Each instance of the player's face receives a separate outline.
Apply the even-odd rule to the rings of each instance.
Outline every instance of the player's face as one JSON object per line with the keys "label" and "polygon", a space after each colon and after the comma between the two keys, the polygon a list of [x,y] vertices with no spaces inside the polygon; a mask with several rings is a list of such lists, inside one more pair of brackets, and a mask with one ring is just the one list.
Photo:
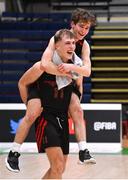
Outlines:
{"label": "player's face", "polygon": [[91,23],[89,22],[87,23],[83,22],[79,22],[76,24],[73,23],[75,22],[71,22],[71,26],[72,30],[71,28],[72,31],[75,35],[76,41],[83,39],[88,33],[90,29]]}
{"label": "player's face", "polygon": [[72,59],[73,54],[75,50],[75,40],[73,37],[72,39],[69,37],[65,35],[61,38],[63,39],[57,43],[56,49],[58,53],[64,62],[65,62],[70,59]]}

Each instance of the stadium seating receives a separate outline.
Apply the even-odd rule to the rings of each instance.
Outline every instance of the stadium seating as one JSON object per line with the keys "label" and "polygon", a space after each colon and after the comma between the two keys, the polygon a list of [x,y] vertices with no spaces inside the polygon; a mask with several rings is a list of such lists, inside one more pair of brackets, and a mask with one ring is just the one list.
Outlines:
{"label": "stadium seating", "polygon": [[[18,86],[17,88],[18,81],[24,72],[30,67],[37,61],[40,60],[43,52],[47,46],[49,39],[54,35],[56,31],[62,28],[68,28],[69,26],[70,13],[14,13],[4,12],[2,15],[0,25],[0,102],[8,103],[11,102],[21,102],[21,98],[19,97]],[[83,87],[87,93],[83,95],[82,102],[90,102],[91,94],[91,78],[85,78]],[[92,29],[86,38],[91,44],[90,36],[93,32]],[[14,18],[16,19],[9,19]]]}
{"label": "stadium seating", "polygon": [[92,37],[92,44],[91,48],[92,52],[92,78],[91,80],[93,85],[92,86],[91,93],[92,95],[91,102],[96,103],[118,103],[125,104],[125,106],[128,102],[128,70],[128,34],[127,32],[128,28],[127,23],[108,23],[110,24],[105,23],[107,24],[102,24],[96,27],[94,33]]}
{"label": "stadium seating", "polygon": [[6,20],[10,18],[15,18],[15,20],[22,20],[20,19],[27,21],[25,20],[29,20],[31,21],[35,19],[40,19],[44,21],[53,22],[63,22],[61,21],[69,22],[70,20],[70,13],[65,13],[61,12],[61,13],[56,12],[46,13],[28,13],[22,12],[24,13],[16,12],[3,12],[2,15],[2,19]]}

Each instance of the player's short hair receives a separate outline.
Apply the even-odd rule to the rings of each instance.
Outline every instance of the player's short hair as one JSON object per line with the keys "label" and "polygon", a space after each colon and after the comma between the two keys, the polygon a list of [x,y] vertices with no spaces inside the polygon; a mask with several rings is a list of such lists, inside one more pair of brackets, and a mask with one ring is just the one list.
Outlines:
{"label": "player's short hair", "polygon": [[75,36],[74,35],[70,30],[66,29],[61,29],[55,33],[54,38],[54,42],[57,43],[57,42],[62,40],[63,36],[65,36],[65,35],[71,39],[75,39]]}
{"label": "player's short hair", "polygon": [[96,18],[94,14],[90,11],[82,8],[76,8],[72,13],[71,17],[71,21],[73,21],[75,25],[76,24],[79,22],[83,22],[86,23],[90,22],[92,27],[94,25],[96,24]]}

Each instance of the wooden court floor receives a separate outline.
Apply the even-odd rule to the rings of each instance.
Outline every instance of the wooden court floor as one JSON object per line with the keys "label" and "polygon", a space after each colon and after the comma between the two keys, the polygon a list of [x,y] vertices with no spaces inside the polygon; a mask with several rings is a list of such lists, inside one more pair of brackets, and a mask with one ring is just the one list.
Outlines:
{"label": "wooden court floor", "polygon": [[[97,163],[94,165],[89,164],[85,165],[80,165],[77,163],[78,159],[78,154],[70,154],[69,157],[66,170],[63,176],[63,179],[84,179],[88,180],[93,179],[99,180],[112,179],[112,180],[117,179],[128,179],[128,155],[114,154],[98,154],[94,155],[96,159]],[[22,154],[20,158],[20,165],[21,171],[18,173],[14,173],[7,170],[5,166],[5,158],[8,154],[1,154],[0,157],[0,179],[29,179],[33,180],[36,179],[41,179],[42,175],[46,172],[49,166],[49,164],[47,158],[45,154]]]}

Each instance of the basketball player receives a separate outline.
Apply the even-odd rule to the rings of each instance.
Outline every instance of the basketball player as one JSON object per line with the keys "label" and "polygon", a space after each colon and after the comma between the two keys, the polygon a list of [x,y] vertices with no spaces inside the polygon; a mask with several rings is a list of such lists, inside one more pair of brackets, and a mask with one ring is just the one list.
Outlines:
{"label": "basketball player", "polygon": [[[78,68],[76,72],[87,77],[90,75],[91,69],[90,54],[90,50],[89,46],[87,42],[84,38],[87,34],[88,33],[90,28],[95,22],[95,17],[87,11],[83,9],[77,9],[72,13],[71,24],[71,31],[75,34],[76,48],[76,54],[82,57],[84,66]],[[22,120],[18,128],[14,141],[13,145],[10,152],[8,156],[8,160],[11,155],[12,158],[16,160],[10,164],[10,170],[16,172],[20,171],[19,170],[18,159],[20,155],[20,148],[28,133],[31,126],[35,120],[40,114],[42,110],[41,107],[41,103],[39,98],[34,95],[34,96],[30,98],[28,102],[27,101],[27,96],[28,98],[27,89],[25,94],[21,94],[22,99],[25,104],[27,103],[27,109],[25,117]],[[83,118],[83,112],[80,106],[80,102],[75,93],[73,93],[71,99],[70,105],[69,107],[69,111],[74,123],[75,128],[75,132],[79,147],[79,157],[80,163],[89,162],[96,163],[95,159],[92,157],[87,149],[85,138],[85,126]],[[48,48],[47,48],[42,57],[42,62],[41,66],[42,67],[42,72],[38,73],[38,77],[42,74],[44,70],[49,73],[63,75],[67,74],[68,68],[67,70],[66,63],[62,64],[57,68],[52,62],[51,60],[53,55],[54,47],[54,42],[53,37],[50,41]],[[81,80],[81,85],[79,89],[80,92],[79,95],[82,94],[82,82]],[[75,67],[76,66],[70,65],[70,69]],[[37,76],[35,72],[35,80]],[[60,70],[60,73],[57,71]],[[73,70],[76,71],[76,69]],[[33,86],[32,89],[34,89]]]}
{"label": "basketball player", "polygon": [[[91,70],[90,52],[90,48],[88,43],[85,39],[85,37],[88,33],[90,29],[91,26],[95,24],[95,20],[96,20],[93,14],[86,10],[85,9],[77,8],[77,9],[73,11],[71,19],[71,31],[74,33],[75,37],[76,46],[75,53],[79,56],[80,56],[83,61],[83,66],[76,69],[76,65],[75,67],[74,64],[69,65],[65,63],[63,63],[58,66],[58,70],[61,72],[65,73],[70,71],[74,71],[81,75],[86,77],[90,76]],[[80,101],[78,97],[75,93],[73,93],[71,99],[69,110],[71,116],[74,124],[76,137],[78,143],[79,149],[79,161],[81,164],[89,162],[94,163],[96,163],[95,159],[91,156],[87,148],[86,142],[85,139],[86,135],[83,111],[80,105]],[[55,64],[53,64],[52,60],[52,56],[55,48],[54,45],[54,40],[52,37],[49,43],[49,44],[42,57],[41,63],[42,67],[46,71],[54,74],[56,70]],[[83,88],[82,83],[79,90],[82,95],[83,90],[81,89]]]}
{"label": "basketball player", "polygon": [[[38,79],[35,83],[37,87],[38,93],[40,96],[43,108],[43,112],[36,122],[36,139],[39,153],[41,153],[45,151],[48,157],[49,163],[50,163],[50,167],[46,173],[43,177],[43,179],[62,179],[62,175],[65,169],[66,164],[67,156],[69,152],[69,140],[68,117],[68,109],[71,97],[72,92],[74,88],[72,80],[64,87],[60,87],[61,83],[57,78],[59,76],[52,75],[44,72]],[[70,30],[64,29],[57,32],[54,37],[55,47],[56,58],[60,57],[63,62],[66,62],[73,57],[75,48],[75,43],[74,34]],[[33,75],[40,72],[40,62],[37,62],[33,67],[29,69],[29,73],[25,73],[22,78],[24,81],[22,87],[29,83],[29,78],[35,78]],[[78,77],[77,82],[78,82],[81,77]],[[68,76],[67,81],[70,80]],[[60,89],[57,89],[59,85]],[[24,89],[28,89],[25,86]]]}
{"label": "basketball player", "polygon": [[[72,84],[67,85],[66,87],[62,88],[59,91],[56,82],[56,77],[53,75],[49,75],[51,74],[44,73],[39,79],[38,85],[42,102],[43,106],[43,112],[41,116],[37,122],[36,123],[36,136],[39,152],[41,152],[45,150],[50,164],[50,167],[43,177],[43,179],[62,179],[62,175],[64,172],[66,164],[67,156],[69,152],[69,140],[68,117],[68,109],[72,92],[73,89]],[[55,48],[56,50],[63,62],[67,62],[68,60],[72,58],[73,53],[75,49],[75,45],[74,34],[70,32],[72,31],[66,30],[61,30],[54,36]]]}

